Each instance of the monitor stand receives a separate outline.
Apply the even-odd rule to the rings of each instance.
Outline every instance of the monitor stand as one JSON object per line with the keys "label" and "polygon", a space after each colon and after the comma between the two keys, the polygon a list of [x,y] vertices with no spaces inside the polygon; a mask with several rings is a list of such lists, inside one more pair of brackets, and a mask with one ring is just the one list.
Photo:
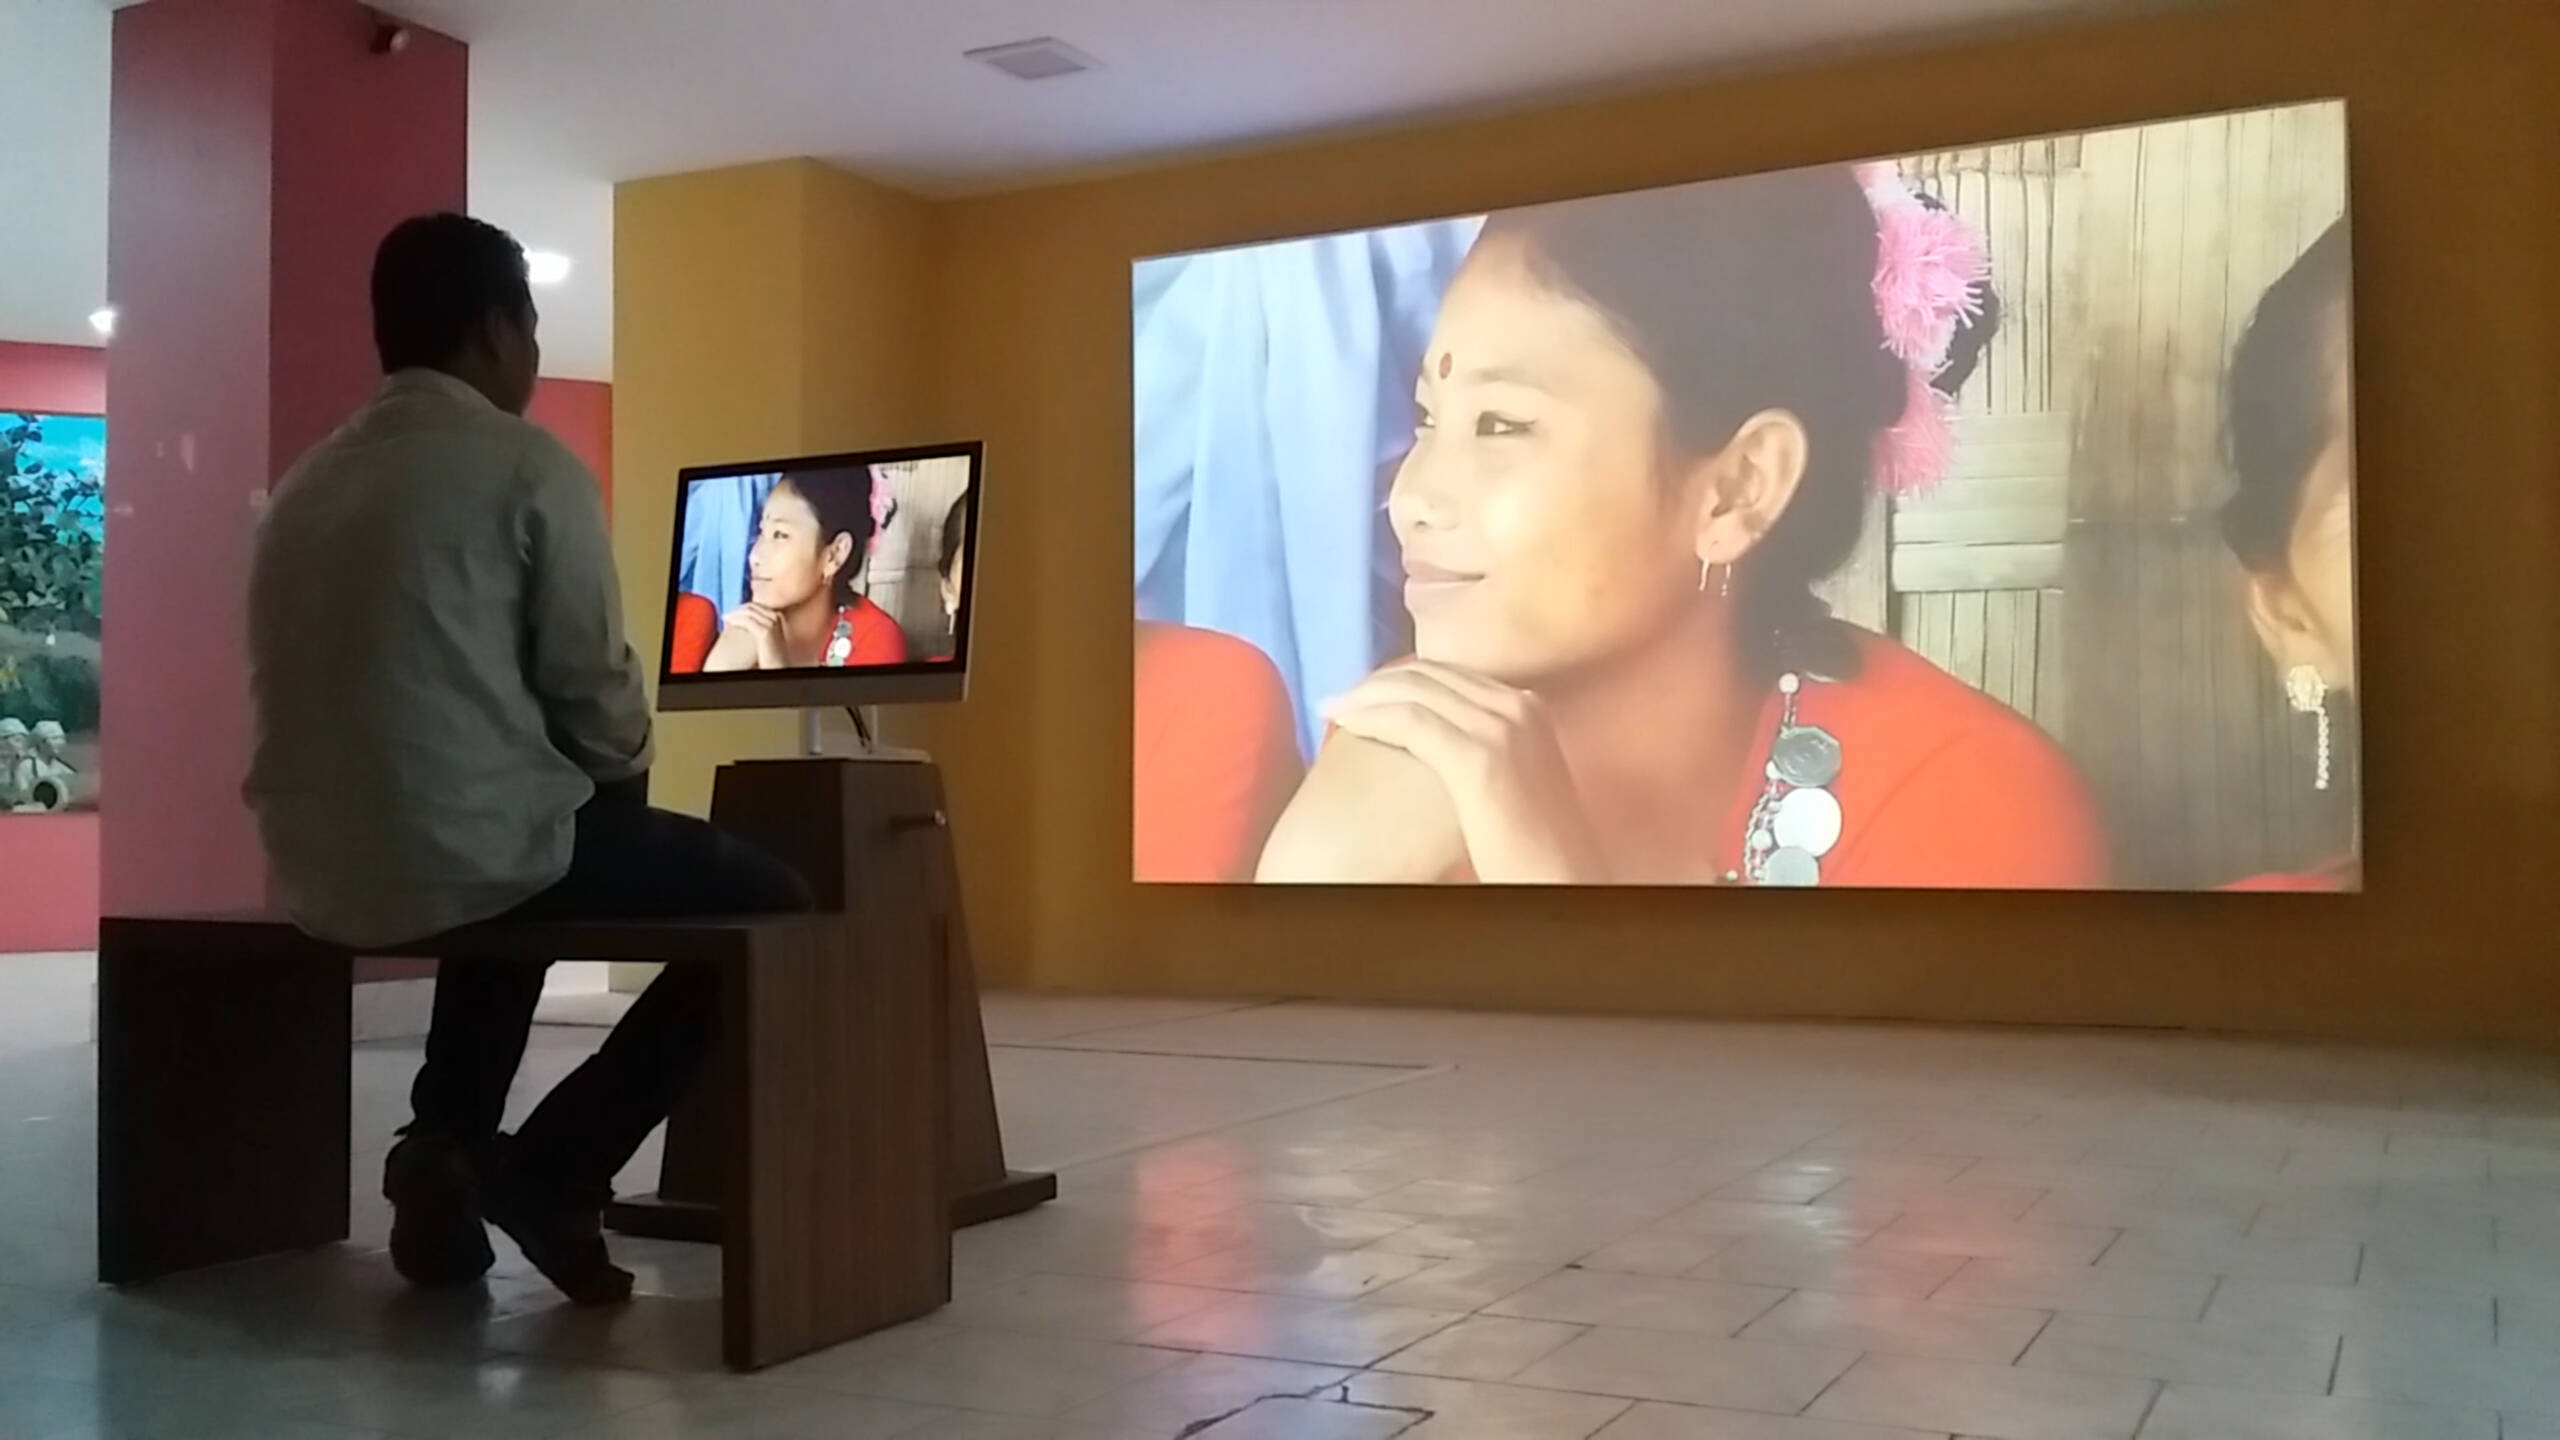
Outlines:
{"label": "monitor stand", "polygon": [[[995,1103],[979,994],[940,772],[932,763],[865,764],[855,755],[735,762],[718,772],[710,816],[717,825],[792,863],[809,881],[821,911],[857,916],[856,947],[928,945],[942,952],[943,990],[935,1010],[943,1025],[948,1082],[946,1094],[932,1099],[949,1107],[948,1167],[952,1225],[965,1227],[1034,1209],[1059,1193],[1054,1173],[1012,1171],[1007,1162]],[[607,1225],[623,1234],[716,1243],[730,1142],[711,1087],[696,1086],[669,1118],[658,1193],[617,1203],[607,1211]]]}
{"label": "monitor stand", "polygon": [[825,722],[828,711],[812,708],[801,711],[800,756],[805,759],[838,758],[881,763],[930,763],[929,752],[917,749],[883,745],[878,742],[878,708],[846,706],[845,713],[852,719],[857,744],[841,751],[830,750]]}

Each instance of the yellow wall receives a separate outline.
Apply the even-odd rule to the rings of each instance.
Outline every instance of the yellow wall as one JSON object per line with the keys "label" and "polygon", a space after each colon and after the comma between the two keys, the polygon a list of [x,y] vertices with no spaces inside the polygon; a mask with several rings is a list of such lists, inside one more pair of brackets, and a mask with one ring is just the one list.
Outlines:
{"label": "yellow wall", "polygon": [[[616,189],[615,545],[634,642],[654,668],[663,631],[676,472],[687,466],[918,443],[938,438],[931,396],[940,361],[932,312],[934,210],[918,198],[809,160],[797,160],[624,183]],[[789,753],[798,740],[796,718],[781,711],[662,716],[653,797],[658,804],[704,814],[716,765],[735,758]],[[955,766],[948,781],[969,872],[1001,876],[1026,869],[1021,830],[986,767]],[[999,671],[977,681],[975,706],[893,714],[891,740],[963,751],[1001,746],[999,719],[1023,703],[1023,687]],[[1027,913],[1002,904],[1001,886],[987,882],[997,901],[972,906],[976,943],[990,973],[1028,973]],[[1008,634],[999,617],[981,635]],[[999,577],[983,593],[1010,594]]]}
{"label": "yellow wall", "polygon": [[[662,639],[676,473],[690,466],[904,443],[926,423],[932,330],[915,278],[927,264],[932,215],[921,201],[813,161],[792,161],[626,183],[616,191],[616,550],[635,646],[654,660]],[[707,811],[712,770],[727,758],[788,753],[798,736],[795,717],[780,712],[736,712],[663,718],[653,787],[656,803],[697,813]]]}
{"label": "yellow wall", "polygon": [[[2260,0],[1513,116],[1408,129],[945,205],[933,214],[932,317],[943,336],[930,418],[990,442],[980,700],[951,715],[935,744],[958,786],[971,907],[991,979],[1084,989],[1306,994],[1499,1006],[2169,1025],[2551,1041],[2560,1036],[2560,815],[2560,690],[2553,486],[2560,485],[2560,85],[2560,7],[2545,0]],[[2352,101],[2359,287],[2365,673],[2370,894],[2357,898],[1707,893],[1267,892],[1141,890],[1127,881],[1130,525],[1129,260],[1141,255],[1795,165],[2333,95]],[[648,419],[626,310],[618,411]],[[670,447],[628,451],[634,490]],[[663,547],[664,516],[639,522],[638,549]]]}

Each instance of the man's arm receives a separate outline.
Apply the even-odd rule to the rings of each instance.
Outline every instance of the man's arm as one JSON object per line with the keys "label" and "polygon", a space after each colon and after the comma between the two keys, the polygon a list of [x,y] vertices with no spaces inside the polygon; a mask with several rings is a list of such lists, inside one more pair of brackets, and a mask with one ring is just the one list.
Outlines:
{"label": "man's arm", "polygon": [[553,744],[601,785],[610,786],[647,774],[652,758],[651,716],[640,664],[625,635],[622,596],[610,546],[599,483],[568,450],[544,433],[528,448],[524,533],[529,568],[527,681],[543,705]]}

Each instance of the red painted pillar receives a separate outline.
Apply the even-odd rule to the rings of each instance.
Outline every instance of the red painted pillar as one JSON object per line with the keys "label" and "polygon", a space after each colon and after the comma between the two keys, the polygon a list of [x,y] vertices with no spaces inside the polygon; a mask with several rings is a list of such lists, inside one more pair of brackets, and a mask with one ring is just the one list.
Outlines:
{"label": "red painted pillar", "polygon": [[110,431],[101,779],[102,903],[108,914],[255,907],[267,900],[266,869],[240,791],[250,740],[242,612],[253,525],[267,489],[305,448],[327,434],[377,384],[366,281],[375,242],[402,217],[466,205],[467,49],[454,39],[415,29],[397,53],[375,54],[375,16],[354,0],[156,0],[114,16],[109,285],[120,323],[109,357]]}

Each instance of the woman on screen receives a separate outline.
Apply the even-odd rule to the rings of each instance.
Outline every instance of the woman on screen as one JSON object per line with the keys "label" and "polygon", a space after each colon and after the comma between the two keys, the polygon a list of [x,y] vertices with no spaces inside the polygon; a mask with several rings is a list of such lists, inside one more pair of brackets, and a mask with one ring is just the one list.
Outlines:
{"label": "woman on screen", "polygon": [[757,514],[755,537],[748,550],[748,601],[722,618],[708,598],[690,593],[679,597],[673,621],[671,668],[678,674],[890,665],[905,662],[908,653],[903,631],[887,612],[854,590],[875,528],[871,476],[865,468],[785,474],[769,491]]}
{"label": "woman on screen", "polygon": [[[1448,293],[1418,381],[1419,434],[1388,499],[1416,635],[1413,657],[1388,666],[1326,707],[1333,730],[1263,853],[1264,880],[2077,887],[2105,883],[2102,843],[2082,781],[2035,726],[1887,639],[1831,621],[1809,589],[1850,555],[1877,484],[1930,484],[1944,464],[1945,417],[1932,383],[1963,371],[1992,328],[1977,237],[1890,175],[1835,168],[1563,204],[1493,217]],[[1945,260],[1959,239],[1975,247],[1957,272]]]}
{"label": "woman on screen", "polygon": [[2333,842],[2299,858],[2300,870],[2243,881],[2235,889],[2318,891],[2352,889],[2359,883],[2354,830],[2356,666],[2353,559],[2353,476],[2349,256],[2346,222],[2342,219],[2321,236],[2267,292],[2235,352],[2226,384],[2225,440],[2235,488],[2223,511],[2224,535],[2244,571],[2249,618],[2289,703],[2315,725],[2314,759],[2292,782],[2335,803],[2308,805],[2308,813],[2335,826]]}

